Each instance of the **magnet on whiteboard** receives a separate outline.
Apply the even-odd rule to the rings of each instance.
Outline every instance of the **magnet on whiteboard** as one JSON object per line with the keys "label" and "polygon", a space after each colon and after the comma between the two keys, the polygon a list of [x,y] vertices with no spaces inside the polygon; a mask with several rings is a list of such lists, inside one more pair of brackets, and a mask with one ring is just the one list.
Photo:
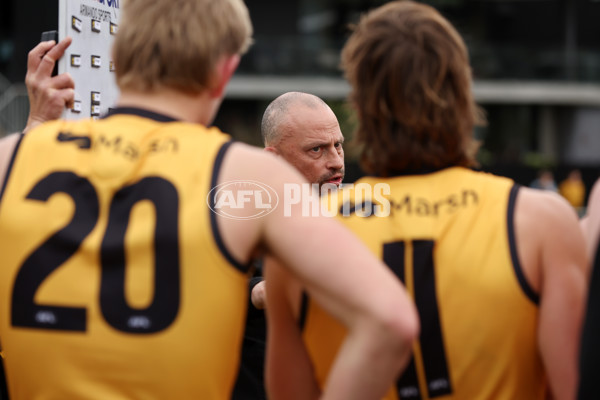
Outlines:
{"label": "magnet on whiteboard", "polygon": [[111,22],[110,25],[110,34],[115,36],[118,30],[118,25],[115,24]]}
{"label": "magnet on whiteboard", "polygon": [[102,25],[101,21],[93,19],[91,21],[91,28],[93,32],[101,32]]}
{"label": "magnet on whiteboard", "polygon": [[72,28],[77,31],[80,32],[82,31],[82,21],[74,16],[72,16]]}
{"label": "magnet on whiteboard", "polygon": [[96,91],[92,91],[91,94],[91,103],[94,104],[100,104],[101,100],[101,93]]}
{"label": "magnet on whiteboard", "polygon": [[97,55],[92,55],[91,58],[91,66],[95,68],[100,68],[101,66],[101,57]]}
{"label": "magnet on whiteboard", "polygon": [[72,54],[71,57],[71,66],[74,67],[80,67],[81,65],[81,56],[77,54]]}

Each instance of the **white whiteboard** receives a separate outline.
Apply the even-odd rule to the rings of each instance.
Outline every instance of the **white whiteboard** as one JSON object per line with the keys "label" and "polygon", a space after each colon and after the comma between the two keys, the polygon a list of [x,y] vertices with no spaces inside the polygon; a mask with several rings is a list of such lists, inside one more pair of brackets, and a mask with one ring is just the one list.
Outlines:
{"label": "white whiteboard", "polygon": [[73,40],[65,54],[58,63],[58,73],[68,72],[73,78],[75,82],[75,106],[70,110],[65,110],[62,116],[66,119],[97,118],[106,113],[109,108],[113,108],[117,100],[119,93],[115,80],[114,66],[111,53],[112,44],[118,28],[120,13],[120,0],[59,0],[59,15],[58,28],[59,40],[69,35]]}

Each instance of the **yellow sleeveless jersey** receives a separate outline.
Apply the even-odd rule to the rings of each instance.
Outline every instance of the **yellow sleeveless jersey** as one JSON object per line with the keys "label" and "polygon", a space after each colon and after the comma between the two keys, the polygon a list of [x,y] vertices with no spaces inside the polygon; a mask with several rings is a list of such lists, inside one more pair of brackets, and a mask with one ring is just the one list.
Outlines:
{"label": "yellow sleeveless jersey", "polygon": [[133,109],[117,109],[108,117],[99,121],[52,122],[22,137],[11,164],[0,202],[0,245],[3,263],[0,269],[0,339],[11,399],[228,399],[237,371],[247,300],[247,275],[244,266],[236,263],[224,247],[206,200],[231,139],[217,130],[176,121],[154,113]]}
{"label": "yellow sleeveless jersey", "polygon": [[[460,399],[531,400],[544,398],[546,389],[545,377],[536,339],[537,331],[538,297],[526,282],[517,258],[513,221],[514,208],[518,187],[509,179],[456,167],[428,174],[405,176],[383,179],[367,178],[359,180],[344,198],[338,192],[336,202],[343,222],[355,232],[373,252],[383,260],[406,286],[417,306],[421,324],[420,336],[413,349],[413,356],[407,369],[384,399]],[[312,301],[305,316],[304,336],[319,382],[323,384],[346,330]],[[385,187],[376,183],[389,184],[389,194],[385,193]]]}

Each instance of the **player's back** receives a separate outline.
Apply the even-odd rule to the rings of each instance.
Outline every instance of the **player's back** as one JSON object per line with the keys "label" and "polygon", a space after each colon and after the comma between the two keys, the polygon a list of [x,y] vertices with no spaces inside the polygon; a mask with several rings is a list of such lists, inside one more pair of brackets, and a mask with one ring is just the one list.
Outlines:
{"label": "player's back", "polygon": [[[538,311],[537,296],[527,283],[517,257],[513,216],[518,187],[511,180],[460,168],[450,168],[429,174],[394,177],[389,179],[363,178],[354,185],[365,183],[373,187],[377,183],[389,184],[391,195],[382,196],[389,200],[389,217],[360,217],[361,209],[370,214],[374,206],[385,204],[374,197],[361,206],[361,195],[352,190],[348,199],[356,200],[350,216],[341,218],[394,272],[406,285],[416,302],[421,322],[421,333],[410,364],[386,399],[538,399],[544,398],[545,378],[536,340]],[[319,380],[323,383],[344,330],[315,304],[310,303],[304,334]],[[338,196],[341,205],[344,196]]]}
{"label": "player's back", "polygon": [[99,121],[49,123],[21,138],[0,201],[0,246],[4,261],[0,273],[0,338],[11,399],[90,398],[134,398],[221,399],[229,397],[236,373],[246,304],[246,277],[241,266],[231,263],[213,230],[217,223],[207,204],[229,137],[216,130],[174,121],[160,115],[133,109],[119,109],[114,115]]}

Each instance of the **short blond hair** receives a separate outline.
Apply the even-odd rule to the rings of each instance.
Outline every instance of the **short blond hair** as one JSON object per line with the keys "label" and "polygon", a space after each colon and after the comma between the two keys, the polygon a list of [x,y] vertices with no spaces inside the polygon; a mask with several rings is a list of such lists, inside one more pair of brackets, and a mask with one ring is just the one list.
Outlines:
{"label": "short blond hair", "polygon": [[166,88],[188,93],[198,93],[212,87],[213,70],[221,56],[245,53],[251,42],[252,27],[248,11],[243,0],[124,0],[122,14],[118,33],[114,43],[113,54],[116,67],[116,80],[121,90],[131,90],[141,92],[151,92]]}

